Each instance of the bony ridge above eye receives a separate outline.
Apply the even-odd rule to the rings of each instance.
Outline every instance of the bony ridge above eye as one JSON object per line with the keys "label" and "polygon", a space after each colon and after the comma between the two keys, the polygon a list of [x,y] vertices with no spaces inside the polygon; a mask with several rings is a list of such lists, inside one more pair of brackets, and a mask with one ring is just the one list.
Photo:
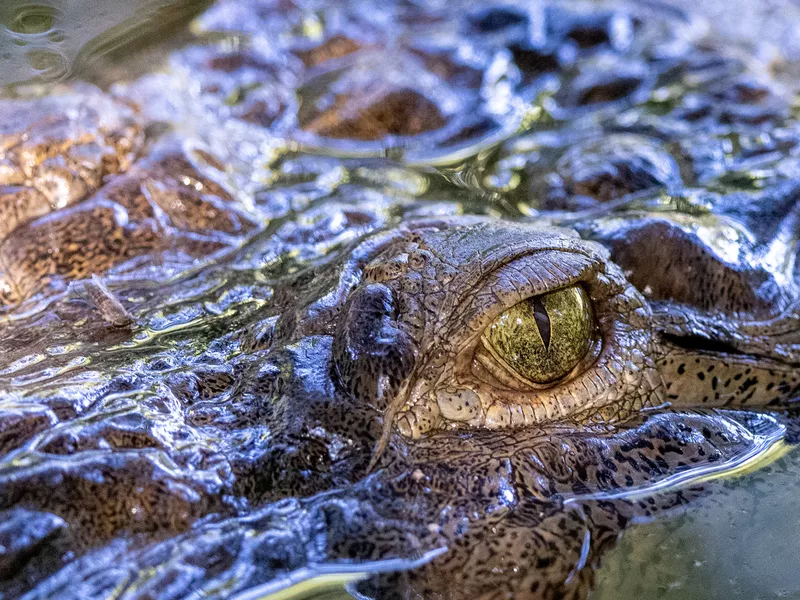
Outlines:
{"label": "bony ridge above eye", "polygon": [[490,324],[483,333],[482,342],[490,354],[518,379],[538,385],[554,383],[567,376],[581,361],[593,344],[595,327],[591,300],[582,285],[577,284],[523,300],[505,311]]}

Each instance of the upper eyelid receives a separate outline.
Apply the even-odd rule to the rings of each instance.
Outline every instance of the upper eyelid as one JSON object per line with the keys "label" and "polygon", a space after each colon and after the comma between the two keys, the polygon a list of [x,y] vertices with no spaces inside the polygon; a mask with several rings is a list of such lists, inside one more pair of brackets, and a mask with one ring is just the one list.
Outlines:
{"label": "upper eyelid", "polygon": [[[501,278],[514,273],[519,279],[515,282],[511,281],[514,290],[518,292],[517,296],[510,295],[509,301],[505,303],[501,297],[499,304],[509,307],[528,298],[549,293],[582,282],[590,283],[588,275],[597,272],[602,266],[602,260],[585,252],[566,252],[562,250],[543,250],[545,251],[526,254],[512,260],[489,273],[482,281],[478,288],[486,288],[494,280],[499,288]],[[544,271],[553,279],[547,282],[538,271]],[[539,281],[532,281],[532,277],[538,277]],[[518,293],[521,288],[525,293]]]}
{"label": "upper eyelid", "polygon": [[[599,272],[604,264],[602,257],[592,255],[587,252],[574,249],[570,251],[558,247],[558,249],[541,249],[523,254],[503,265],[491,270],[457,303],[451,313],[453,318],[450,322],[461,328],[466,324],[471,331],[469,339],[480,335],[487,324],[494,318],[512,306],[531,297],[551,292],[578,283],[588,284],[590,291],[593,284],[590,275]],[[505,298],[498,296],[495,289],[493,307],[487,310],[481,310],[480,301],[486,296],[480,292],[486,289],[493,280],[498,281],[503,275],[513,271],[518,273],[523,279],[527,276],[519,269],[519,265],[538,256],[540,261],[542,253],[554,255],[553,264],[565,265],[564,254],[568,255],[582,263],[579,268],[568,268],[570,272],[556,283],[538,289],[526,279],[530,291],[523,294],[509,294]],[[521,281],[523,290],[526,286],[525,281]]]}
{"label": "upper eyelid", "polygon": [[[509,264],[540,254],[554,252],[570,255],[579,255],[600,263],[603,259],[596,255],[587,248],[579,246],[589,244],[593,246],[593,242],[587,242],[578,238],[565,237],[551,241],[547,244],[531,247],[532,240],[516,243],[498,250],[493,250],[485,256],[475,258],[480,261],[479,266],[462,270],[459,276],[452,282],[456,289],[480,288],[484,281]],[[425,248],[435,254],[431,249]]]}

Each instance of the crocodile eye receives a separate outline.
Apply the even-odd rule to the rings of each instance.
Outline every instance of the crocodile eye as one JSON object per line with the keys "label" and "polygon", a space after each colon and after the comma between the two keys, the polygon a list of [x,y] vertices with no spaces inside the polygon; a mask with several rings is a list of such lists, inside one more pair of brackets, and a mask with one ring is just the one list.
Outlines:
{"label": "crocodile eye", "polygon": [[482,336],[483,344],[490,354],[519,379],[536,384],[552,383],[566,376],[579,364],[594,342],[593,336],[595,329],[591,301],[581,284],[529,298],[508,309],[489,325]]}

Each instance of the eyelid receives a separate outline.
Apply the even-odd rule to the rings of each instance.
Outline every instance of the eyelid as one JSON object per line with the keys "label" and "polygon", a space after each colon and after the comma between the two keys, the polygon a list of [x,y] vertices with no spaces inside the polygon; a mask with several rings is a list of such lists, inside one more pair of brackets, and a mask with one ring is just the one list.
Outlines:
{"label": "eyelid", "polygon": [[[471,290],[482,289],[499,273],[518,263],[547,261],[546,254],[561,257],[553,262],[564,262],[570,272],[568,257],[577,256],[596,265],[601,265],[604,260],[608,260],[608,255],[606,250],[594,242],[582,240],[576,236],[564,236],[564,232],[560,230],[559,235],[538,240],[534,232],[527,238],[508,245],[501,244],[483,253],[478,257],[471,257],[472,265],[460,271],[452,283],[455,289]],[[543,288],[527,295],[540,294],[561,287],[551,284],[551,289]]]}
{"label": "eyelid", "polygon": [[481,334],[489,323],[509,308],[531,297],[541,295],[580,283],[587,283],[587,290],[591,296],[591,284],[594,274],[603,269],[602,259],[574,249],[545,249],[523,255],[491,271],[473,288],[481,291],[467,295],[453,313],[462,327],[467,322],[473,334]]}
{"label": "eyelid", "polygon": [[514,289],[517,293],[508,297],[511,302],[505,306],[509,307],[528,298],[543,295],[579,283],[587,278],[587,274],[595,272],[601,265],[600,260],[582,252],[558,250],[560,251],[545,251],[527,254],[500,267],[487,277],[484,285],[493,285],[507,290]]}

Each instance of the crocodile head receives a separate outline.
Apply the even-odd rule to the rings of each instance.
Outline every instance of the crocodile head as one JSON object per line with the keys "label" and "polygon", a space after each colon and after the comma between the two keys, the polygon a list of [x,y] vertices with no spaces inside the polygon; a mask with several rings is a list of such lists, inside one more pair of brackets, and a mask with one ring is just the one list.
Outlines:
{"label": "crocodile head", "polygon": [[[102,384],[80,387],[77,396],[43,396],[2,438],[16,453],[3,496],[12,531],[33,527],[60,548],[89,552],[61,581],[58,574],[46,586],[69,585],[70,577],[90,578],[112,560],[139,569],[161,551],[177,557],[157,566],[159,581],[167,582],[198,552],[217,556],[227,535],[242,547],[227,557],[222,578],[256,555],[270,554],[269,569],[237,581],[243,586],[275,579],[313,563],[358,559],[365,569],[403,570],[403,574],[374,575],[361,586],[372,594],[403,588],[423,595],[544,597],[583,596],[603,553],[631,521],[682,505],[704,490],[697,480],[725,471],[780,442],[786,433],[781,413],[797,395],[797,334],[792,248],[779,234],[791,226],[792,210],[768,210],[794,194],[792,186],[761,194],[757,228],[739,215],[738,232],[749,231],[748,260],[733,264],[717,240],[730,241],[731,214],[743,207],[735,195],[720,201],[717,212],[689,219],[684,213],[632,211],[569,226],[473,216],[419,218],[373,232],[305,269],[265,282],[262,275],[246,295],[268,297],[261,307],[233,320],[234,327],[212,328],[208,350],[175,364],[176,352],[144,347],[144,361]],[[108,337],[104,316],[88,314],[80,337],[112,356],[121,334]],[[71,416],[65,409],[92,398],[99,403],[100,419]],[[29,335],[58,335],[63,325],[48,319],[23,330]],[[132,532],[150,543],[111,551],[105,544]],[[154,385],[135,408],[125,403],[132,383]],[[21,574],[51,571],[53,557],[44,552]],[[66,454],[85,459],[66,469],[58,460]],[[217,516],[179,536],[197,519],[209,513]],[[185,432],[171,427],[178,408]],[[213,357],[232,348],[227,366]],[[24,335],[10,323],[11,341]],[[192,302],[208,305],[205,291]],[[166,530],[173,536],[151,546]],[[682,274],[696,275],[690,286]]]}
{"label": "crocodile head", "polygon": [[[583,237],[568,227],[465,216],[413,220],[367,237],[338,258],[276,290],[276,301],[293,306],[267,318],[257,330],[265,360],[259,364],[258,390],[270,399],[271,443],[256,461],[242,460],[243,495],[266,501],[342,488],[304,506],[303,529],[326,515],[324,555],[379,560],[446,548],[448,552],[406,575],[403,584],[423,595],[445,593],[459,597],[490,596],[500,590],[512,597],[555,597],[584,593],[599,558],[632,519],[684,504],[701,489],[686,485],[712,468],[723,472],[782,437],[783,425],[763,409],[784,410],[798,394],[794,286],[758,260],[732,265],[697,227],[702,223],[720,233],[729,223],[723,214],[688,221],[681,216],[641,212],[580,226]],[[763,206],[786,199],[789,189],[762,195]],[[371,581],[379,595],[398,581],[379,578]],[[694,286],[672,273],[697,273]],[[250,348],[258,347],[254,333],[244,333]],[[772,238],[752,249],[776,247]],[[650,492],[650,502],[635,501]]]}
{"label": "crocodile head", "polygon": [[[640,410],[665,406],[775,406],[796,396],[800,381],[794,372],[798,357],[794,284],[781,286],[781,273],[772,274],[761,264],[728,265],[713,248],[678,220],[634,215],[591,226],[594,237],[604,240],[628,273],[612,262],[609,251],[599,243],[582,239],[568,229],[466,217],[413,222],[387,235],[361,270],[360,280],[340,309],[333,350],[333,371],[349,394],[369,405],[385,407],[386,418],[400,434],[413,438],[441,429],[533,427],[560,422],[587,423],[620,421]],[[727,223],[715,222],[708,231],[724,231]],[[687,273],[697,276],[687,283]]]}

